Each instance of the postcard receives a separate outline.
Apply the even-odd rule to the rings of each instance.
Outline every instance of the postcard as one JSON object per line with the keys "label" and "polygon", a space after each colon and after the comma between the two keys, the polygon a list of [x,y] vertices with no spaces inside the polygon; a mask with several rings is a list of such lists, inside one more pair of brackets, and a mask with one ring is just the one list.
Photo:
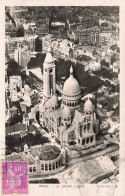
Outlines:
{"label": "postcard", "polygon": [[124,143],[125,139],[124,126],[125,105],[124,102],[124,74],[125,69],[123,64],[124,60],[124,13],[125,3],[122,1],[105,0],[101,1],[59,1],[12,1],[6,0],[1,2],[1,66],[0,76],[1,82],[1,132],[0,145],[1,153],[0,157],[1,177],[1,195],[12,195],[16,194],[21,195],[64,195],[101,196],[105,195],[110,196],[121,196],[125,195],[125,156]]}

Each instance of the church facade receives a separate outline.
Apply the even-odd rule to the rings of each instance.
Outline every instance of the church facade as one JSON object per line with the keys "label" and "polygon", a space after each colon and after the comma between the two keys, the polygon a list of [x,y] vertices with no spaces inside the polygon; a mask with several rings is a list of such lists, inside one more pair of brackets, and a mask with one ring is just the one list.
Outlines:
{"label": "church facade", "polygon": [[96,145],[96,136],[99,131],[99,121],[97,118],[94,105],[89,97],[84,103],[81,99],[81,92],[80,87],[78,81],[74,78],[73,73],[73,66],[70,67],[70,73],[69,77],[65,82],[63,88],[62,96],[62,100],[60,101],[56,93],[56,81],[55,64],[53,58],[51,54],[51,50],[49,49],[46,56],[43,66],[43,98],[39,105],[39,117],[40,123],[43,127],[47,128],[49,132],[53,133],[55,139],[56,139],[60,142],[61,146],[66,146],[71,147],[77,149],[85,149]]}

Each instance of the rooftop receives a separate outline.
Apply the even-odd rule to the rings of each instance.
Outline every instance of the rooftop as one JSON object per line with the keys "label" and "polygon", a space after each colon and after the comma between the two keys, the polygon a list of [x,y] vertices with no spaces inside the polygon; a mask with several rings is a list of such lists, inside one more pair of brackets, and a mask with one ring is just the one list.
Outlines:
{"label": "rooftop", "polygon": [[34,157],[38,156],[40,159],[41,160],[51,160],[55,159],[59,156],[60,152],[60,151],[56,146],[48,145],[46,146],[38,147],[30,149],[32,150],[30,151],[33,156]]}
{"label": "rooftop", "polygon": [[6,127],[6,135],[11,132],[16,132],[26,130],[26,125],[21,123],[19,124],[15,124],[14,126]]}

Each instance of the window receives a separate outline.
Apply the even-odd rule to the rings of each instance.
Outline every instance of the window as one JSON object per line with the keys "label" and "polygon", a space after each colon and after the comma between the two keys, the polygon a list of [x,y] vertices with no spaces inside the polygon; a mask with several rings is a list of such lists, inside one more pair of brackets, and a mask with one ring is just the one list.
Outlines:
{"label": "window", "polygon": [[55,163],[53,163],[53,169],[55,169]]}
{"label": "window", "polygon": [[57,134],[60,139],[60,132],[57,128]]}
{"label": "window", "polygon": [[44,170],[44,164],[41,164],[41,170]]}
{"label": "window", "polygon": [[93,142],[93,137],[91,137],[90,142]]}
{"label": "window", "polygon": [[86,142],[87,142],[88,145],[89,141],[89,139],[88,137]]}
{"label": "window", "polygon": [[30,167],[29,170],[29,172],[32,172],[32,167]]}
{"label": "window", "polygon": [[50,68],[49,73],[52,73],[52,69],[51,70]]}
{"label": "window", "polygon": [[49,170],[53,169],[51,168],[51,164],[49,164]]}
{"label": "window", "polygon": [[82,125],[80,125],[80,137],[82,137]]}
{"label": "window", "polygon": [[85,139],[82,140],[82,145],[86,144],[85,143]]}
{"label": "window", "polygon": [[56,162],[56,168],[58,168],[58,162]]}
{"label": "window", "polygon": [[46,163],[45,165],[45,171],[49,170],[48,169],[48,165]]}
{"label": "window", "polygon": [[89,131],[90,127],[90,123],[87,124],[87,128]]}
{"label": "window", "polygon": [[58,128],[61,124],[61,117],[59,117],[57,123],[58,121]]}
{"label": "window", "polygon": [[33,167],[33,172],[36,172],[36,167]]}
{"label": "window", "polygon": [[93,128],[93,130],[96,134],[96,125],[94,123]]}

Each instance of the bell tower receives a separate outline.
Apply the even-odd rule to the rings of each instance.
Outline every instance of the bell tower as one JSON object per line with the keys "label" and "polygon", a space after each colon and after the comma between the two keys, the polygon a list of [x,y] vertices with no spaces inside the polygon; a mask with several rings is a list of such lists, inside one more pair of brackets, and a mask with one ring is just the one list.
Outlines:
{"label": "bell tower", "polygon": [[43,95],[44,99],[46,99],[50,98],[52,93],[51,93],[52,91],[54,95],[56,92],[56,85],[55,70],[55,65],[54,60],[51,53],[51,48],[49,48],[47,52],[43,66]]}

